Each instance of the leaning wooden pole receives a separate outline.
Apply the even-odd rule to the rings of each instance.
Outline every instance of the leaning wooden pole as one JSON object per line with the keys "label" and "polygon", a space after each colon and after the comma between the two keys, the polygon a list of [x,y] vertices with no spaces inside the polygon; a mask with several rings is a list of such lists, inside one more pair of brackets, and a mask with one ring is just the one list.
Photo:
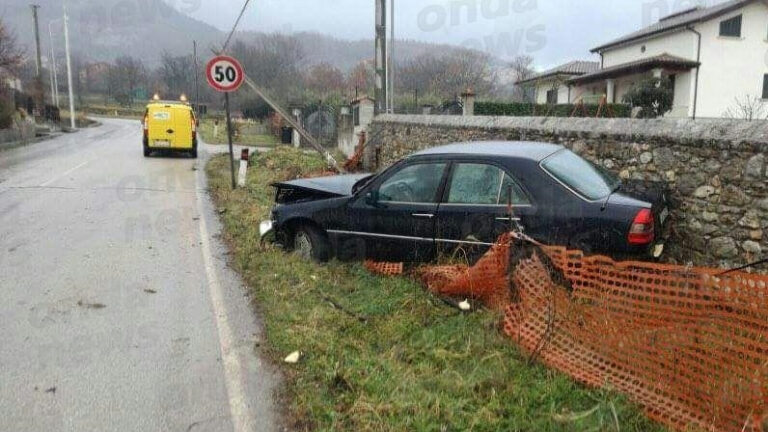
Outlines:
{"label": "leaning wooden pole", "polygon": [[245,83],[289,124],[299,133],[301,137],[326,158],[328,164],[339,172],[344,172],[344,169],[338,163],[328,150],[327,150],[309,133],[286,111],[263,89],[257,85],[246,75],[244,79]]}

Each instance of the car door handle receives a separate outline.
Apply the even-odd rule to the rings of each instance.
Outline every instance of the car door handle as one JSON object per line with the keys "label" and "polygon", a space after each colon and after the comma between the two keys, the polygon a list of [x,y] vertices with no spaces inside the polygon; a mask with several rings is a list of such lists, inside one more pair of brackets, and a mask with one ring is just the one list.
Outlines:
{"label": "car door handle", "polygon": [[172,129],[168,129],[166,132],[169,134],[173,134],[174,132],[174,130]]}
{"label": "car door handle", "polygon": [[431,219],[435,217],[435,215],[434,214],[422,213],[416,213],[411,215],[413,216],[411,217],[418,218],[426,218]]}
{"label": "car door handle", "polygon": [[506,222],[517,221],[521,221],[521,218],[502,217],[497,217],[496,220],[499,221]]}

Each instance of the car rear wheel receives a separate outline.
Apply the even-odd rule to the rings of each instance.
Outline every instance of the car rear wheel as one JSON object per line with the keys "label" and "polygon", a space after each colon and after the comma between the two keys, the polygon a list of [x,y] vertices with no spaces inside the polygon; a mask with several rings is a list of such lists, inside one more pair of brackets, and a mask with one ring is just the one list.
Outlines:
{"label": "car rear wheel", "polygon": [[198,152],[197,147],[195,147],[191,150],[190,154],[192,158],[197,159],[198,157]]}
{"label": "car rear wheel", "polygon": [[293,251],[302,258],[319,262],[327,262],[330,258],[330,245],[326,234],[316,227],[309,225],[301,225],[296,231],[293,240]]}
{"label": "car rear wheel", "polygon": [[143,153],[144,157],[149,157],[151,155],[151,151],[148,146],[144,146],[143,149]]}

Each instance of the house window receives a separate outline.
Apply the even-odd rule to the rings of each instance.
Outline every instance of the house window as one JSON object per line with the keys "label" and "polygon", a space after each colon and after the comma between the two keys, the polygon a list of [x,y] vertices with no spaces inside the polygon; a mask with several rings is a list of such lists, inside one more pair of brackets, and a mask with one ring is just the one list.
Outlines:
{"label": "house window", "polygon": [[558,89],[552,89],[547,91],[546,97],[547,101],[547,104],[554,105],[558,103]]}
{"label": "house window", "polygon": [[355,106],[353,109],[353,120],[354,126],[360,126],[360,108],[359,106]]}
{"label": "house window", "polygon": [[762,98],[764,99],[768,99],[768,74],[765,74],[764,76],[763,85]]}
{"label": "house window", "polygon": [[740,15],[733,18],[720,22],[720,36],[729,37],[741,37],[742,15]]}

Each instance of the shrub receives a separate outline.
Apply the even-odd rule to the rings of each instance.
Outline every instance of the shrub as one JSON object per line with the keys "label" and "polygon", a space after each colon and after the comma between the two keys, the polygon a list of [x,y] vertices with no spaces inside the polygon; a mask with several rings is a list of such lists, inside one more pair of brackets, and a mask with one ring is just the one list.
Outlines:
{"label": "shrub", "polygon": [[6,99],[7,98],[0,97],[0,129],[6,129],[12,126],[13,121],[13,117],[15,113],[15,108],[12,102]]}
{"label": "shrub", "polygon": [[[503,116],[526,117],[534,116],[551,117],[596,117],[598,111],[599,105],[595,104],[584,104],[583,107],[572,104],[559,104],[555,105],[522,103],[516,102],[511,103],[489,102],[479,102],[475,104],[475,115]],[[608,117],[625,118],[630,117],[631,111],[631,107],[624,104],[608,104],[601,109],[600,117]]]}
{"label": "shrub", "polygon": [[674,90],[672,87],[672,82],[667,78],[648,78],[634,85],[624,96],[623,101],[631,106],[642,108],[638,117],[647,118],[654,118],[659,117],[670,111],[673,105]]}

